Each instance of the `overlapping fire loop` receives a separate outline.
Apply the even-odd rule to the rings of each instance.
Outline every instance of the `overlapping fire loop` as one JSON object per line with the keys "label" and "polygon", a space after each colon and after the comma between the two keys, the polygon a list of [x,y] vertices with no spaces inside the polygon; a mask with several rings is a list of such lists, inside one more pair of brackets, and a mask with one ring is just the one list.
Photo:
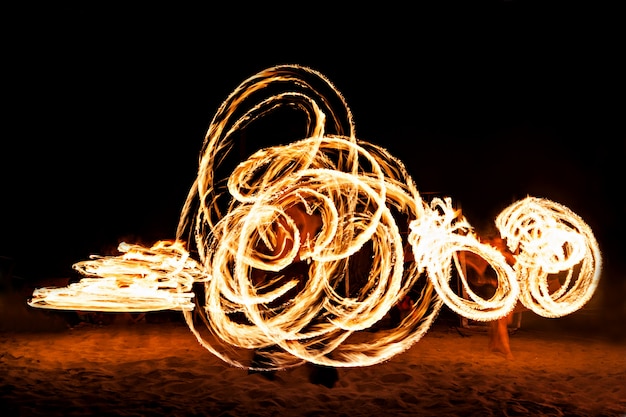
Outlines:
{"label": "overlapping fire loop", "polygon": [[[175,241],[161,241],[151,248],[122,243],[120,256],[96,257],[74,265],[86,278],[65,288],[40,288],[35,291],[29,305],[44,308],[110,311],[182,310],[190,329],[205,348],[231,365],[249,368],[250,350],[262,352],[270,363],[269,368],[281,369],[309,362],[332,366],[364,366],[380,363],[409,348],[426,333],[444,303],[459,314],[475,320],[492,321],[511,312],[517,301],[541,316],[558,317],[578,310],[590,299],[599,281],[601,256],[591,229],[574,213],[555,202],[530,197],[512,204],[497,217],[496,226],[517,259],[512,268],[498,249],[482,242],[448,197],[424,201],[402,162],[380,146],[356,139],[352,115],[343,97],[322,74],[302,66],[286,65],[266,69],[243,82],[220,107],[209,127],[200,157],[198,175],[185,203]],[[297,110],[306,116],[306,135],[289,143],[261,148],[231,168],[226,163],[240,139],[240,132],[283,106]],[[498,288],[490,300],[474,294],[464,276],[459,277],[470,298],[460,298],[453,282],[453,258],[462,251],[470,251],[484,258],[497,273]],[[389,329],[371,331],[407,294],[413,301],[412,309],[400,323]],[[304,227],[288,214],[295,206],[322,220],[318,232],[305,235]],[[561,277],[561,289],[550,294],[546,283],[556,276]],[[306,268],[304,273],[292,271],[293,264]],[[287,238],[277,238],[277,226]]]}

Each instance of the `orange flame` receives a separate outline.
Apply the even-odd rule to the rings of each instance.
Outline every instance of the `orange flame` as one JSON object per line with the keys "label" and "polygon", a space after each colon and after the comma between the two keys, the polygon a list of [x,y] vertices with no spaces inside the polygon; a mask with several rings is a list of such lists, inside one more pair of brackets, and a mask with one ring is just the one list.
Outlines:
{"label": "orange flame", "polygon": [[[466,219],[452,207],[450,198],[423,201],[404,164],[381,147],[356,138],[350,110],[342,96],[323,75],[306,67],[286,65],[267,69],[245,80],[222,104],[209,127],[201,153],[198,175],[185,203],[174,242],[160,242],[148,249],[135,245],[120,245],[121,257],[94,257],[73,267],[88,277],[63,289],[36,289],[30,302],[33,307],[117,311],[182,310],[191,331],[205,348],[231,365],[246,367],[247,351],[266,348],[270,368],[283,368],[309,362],[332,366],[364,366],[380,363],[409,348],[426,333],[444,303],[457,313],[476,320],[492,320],[509,314],[518,299],[541,315],[563,315],[582,307],[594,291],[599,278],[600,254],[592,232],[573,212],[547,200],[528,198],[512,205],[499,215],[496,223],[503,237],[518,250],[516,268],[509,266],[501,252],[481,242]],[[289,106],[304,112],[308,120],[306,138],[259,150],[230,171],[226,179],[215,176],[232,148],[235,134],[278,107]],[[459,251],[470,251],[484,258],[496,271],[499,284],[494,296],[486,300],[471,292],[469,301],[458,296],[451,287],[453,259]],[[413,299],[412,309],[397,326],[384,332],[366,332],[408,295]],[[545,291],[546,275],[578,268],[578,281],[571,273],[563,290],[551,295]],[[288,274],[290,266],[306,261],[306,278]],[[320,222],[314,232],[305,223],[314,216]],[[204,327],[198,327],[192,310],[200,314]],[[202,285],[202,296],[196,296],[193,283]],[[366,272],[359,275],[353,268],[366,264]],[[305,212],[301,218],[292,211],[298,205]],[[411,257],[405,257],[405,247],[410,247]]]}

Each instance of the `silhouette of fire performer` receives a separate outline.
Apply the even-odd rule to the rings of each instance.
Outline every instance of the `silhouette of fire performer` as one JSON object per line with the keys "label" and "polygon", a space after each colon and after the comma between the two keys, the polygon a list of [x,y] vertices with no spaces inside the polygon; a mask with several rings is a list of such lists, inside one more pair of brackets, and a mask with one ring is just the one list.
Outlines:
{"label": "silhouette of fire performer", "polygon": [[[469,251],[464,253],[464,262],[469,283],[473,291],[485,299],[491,298],[499,285],[494,271],[484,259],[475,253]],[[509,328],[513,322],[515,314],[529,310],[518,301],[516,305],[510,313],[496,320],[488,321],[488,333],[489,341],[488,346],[491,351],[502,354],[508,359],[514,359],[510,346]],[[514,255],[508,248],[505,241],[496,233],[491,233],[485,237],[482,241],[498,249],[504,256],[507,262],[510,266],[514,266],[516,260]],[[560,282],[556,277],[549,281],[548,286],[550,293],[555,292],[560,286]]]}

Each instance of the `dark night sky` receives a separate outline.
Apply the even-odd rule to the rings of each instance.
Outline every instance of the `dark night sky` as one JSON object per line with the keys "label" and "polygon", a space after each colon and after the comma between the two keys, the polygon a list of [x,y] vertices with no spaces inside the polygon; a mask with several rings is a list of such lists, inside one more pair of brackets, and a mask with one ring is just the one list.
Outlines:
{"label": "dark night sky", "polygon": [[623,52],[623,29],[615,24],[616,11],[570,3],[495,1],[455,3],[441,2],[439,6],[361,6],[357,9],[320,8],[313,11],[239,6],[197,9],[165,6],[111,9],[104,6],[59,6],[18,10],[5,17],[19,23],[5,41],[6,84],[11,92],[8,116],[9,127],[2,142],[3,191],[0,221],[0,255],[16,259],[15,275],[33,279],[72,274],[71,265],[94,253],[110,252],[121,239],[154,240],[173,237],[182,203],[195,177],[198,154],[206,129],[219,105],[242,80],[271,65],[291,63],[309,66],[325,74],[344,95],[353,111],[358,138],[381,144],[405,162],[422,191],[446,194],[461,203],[471,223],[488,222],[510,202],[531,195],[561,202],[583,217],[594,229],[612,271],[624,265],[619,236],[625,228],[617,223],[626,215],[622,194],[626,148],[622,113],[618,107],[623,100],[622,69],[617,56]]}

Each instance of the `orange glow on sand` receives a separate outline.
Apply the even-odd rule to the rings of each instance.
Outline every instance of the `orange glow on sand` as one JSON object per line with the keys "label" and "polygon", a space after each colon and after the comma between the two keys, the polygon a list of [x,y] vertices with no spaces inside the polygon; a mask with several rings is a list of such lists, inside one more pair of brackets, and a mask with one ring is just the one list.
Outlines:
{"label": "orange glow on sand", "polygon": [[[580,309],[594,293],[600,276],[601,256],[592,231],[575,213],[551,201],[530,197],[512,204],[497,217],[495,224],[517,259],[513,268],[496,248],[482,242],[449,198],[424,201],[402,162],[380,146],[357,139],[351,113],[343,97],[323,75],[306,67],[287,65],[266,69],[244,81],[220,106],[208,130],[200,157],[198,175],[185,202],[175,240],[158,242],[151,249],[122,243],[119,256],[97,257],[73,265],[86,278],[65,288],[42,288],[35,290],[29,304],[38,308],[110,311],[182,310],[188,326],[203,347],[233,366],[247,368],[251,350],[262,349],[270,364],[266,369],[282,369],[308,362],[332,366],[367,366],[385,361],[416,343],[428,330],[444,303],[457,313],[475,320],[490,321],[509,314],[518,300],[540,316],[559,317]],[[216,174],[233,149],[235,134],[283,105],[306,114],[306,136],[290,143],[260,149],[221,178]],[[491,299],[484,299],[472,292],[462,276],[470,300],[458,296],[452,287],[453,261],[459,251],[470,251],[484,258],[497,273],[498,287]],[[368,331],[407,295],[413,299],[412,309],[396,327],[375,332]],[[557,274],[565,276],[559,291],[549,294],[546,281]],[[306,264],[308,279],[286,273],[293,263]],[[321,226],[310,232],[301,219],[319,218]],[[352,272],[365,263],[366,277]],[[302,218],[294,215],[294,207],[301,207]]]}

